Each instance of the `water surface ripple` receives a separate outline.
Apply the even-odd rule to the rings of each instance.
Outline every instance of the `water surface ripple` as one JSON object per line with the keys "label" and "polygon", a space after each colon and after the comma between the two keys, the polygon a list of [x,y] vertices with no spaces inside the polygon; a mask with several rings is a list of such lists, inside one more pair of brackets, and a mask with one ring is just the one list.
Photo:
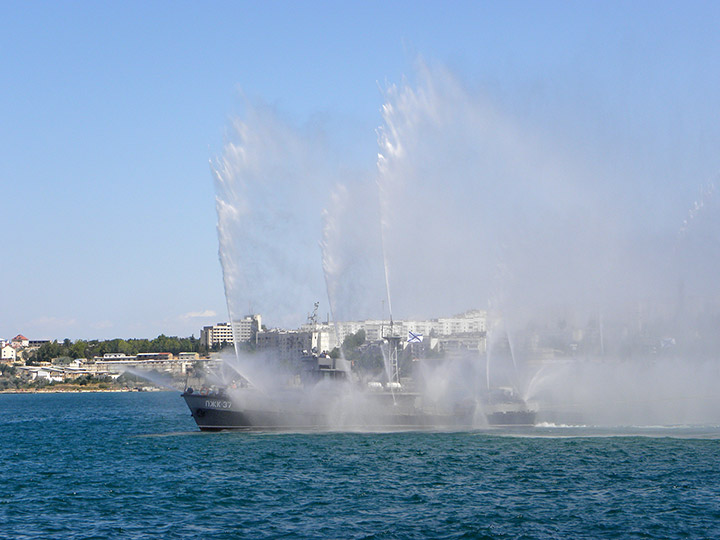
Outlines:
{"label": "water surface ripple", "polygon": [[140,394],[0,395],[0,460],[2,468],[0,499],[0,538],[26,539],[161,538],[270,538],[437,539],[654,538],[720,538],[720,428],[695,428],[594,430],[586,428],[540,428],[515,432],[415,433],[237,433],[199,434],[177,392]]}

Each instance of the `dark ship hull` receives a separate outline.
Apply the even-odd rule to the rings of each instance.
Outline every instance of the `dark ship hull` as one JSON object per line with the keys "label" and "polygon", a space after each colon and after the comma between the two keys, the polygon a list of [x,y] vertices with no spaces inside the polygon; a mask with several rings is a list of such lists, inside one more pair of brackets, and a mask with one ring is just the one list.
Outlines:
{"label": "dark ship hull", "polygon": [[243,430],[272,430],[283,431],[330,430],[349,431],[460,430],[484,427],[519,426],[531,426],[535,424],[535,412],[527,409],[514,410],[488,409],[477,411],[475,404],[466,402],[455,405],[450,412],[422,406],[420,395],[412,393],[363,393],[343,402],[347,394],[334,394],[307,399],[307,394],[289,392],[270,398],[250,389],[204,395],[188,389],[182,395],[191,412],[193,418],[202,431]]}
{"label": "dark ship hull", "polygon": [[486,414],[487,421],[490,426],[501,427],[511,427],[534,426],[536,422],[537,411],[527,409],[522,410],[512,411],[497,411]]}
{"label": "dark ship hull", "polygon": [[[324,354],[304,354],[289,373],[277,378],[278,384],[264,391],[254,386],[241,377],[229,387],[202,389],[198,392],[188,387],[182,395],[198,427],[204,431],[237,430],[328,430],[341,431],[464,430],[492,426],[532,426],[535,422],[535,414],[509,387],[488,391],[484,401],[465,398],[452,399],[447,397],[434,401],[422,393],[400,384],[397,368],[392,369],[394,381],[383,384],[374,381],[363,387],[351,380],[347,371],[337,368],[335,360]],[[398,336],[385,337],[390,344],[391,364],[397,365]]]}

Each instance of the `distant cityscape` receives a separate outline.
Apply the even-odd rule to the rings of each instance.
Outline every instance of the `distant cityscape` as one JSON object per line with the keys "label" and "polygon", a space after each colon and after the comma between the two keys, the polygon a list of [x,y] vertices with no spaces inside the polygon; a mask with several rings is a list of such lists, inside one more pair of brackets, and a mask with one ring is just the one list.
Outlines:
{"label": "distant cityscape", "polygon": [[401,337],[416,336],[415,341],[424,342],[426,347],[439,352],[462,349],[484,352],[485,345],[487,312],[480,310],[471,310],[453,317],[424,320],[366,320],[362,321],[318,322],[316,314],[309,315],[307,322],[298,329],[290,330],[277,328],[268,329],[263,326],[261,315],[249,315],[232,323],[222,322],[201,329],[200,345],[210,350],[216,350],[235,343],[246,344],[257,350],[274,350],[282,360],[296,357],[307,351],[330,352],[342,345],[347,337],[363,330],[366,342],[378,342],[390,333]]}
{"label": "distant cityscape", "polygon": [[[55,357],[48,361],[36,361],[36,355],[42,348],[57,343],[49,340],[31,340],[19,334],[10,340],[0,340],[0,369],[2,376],[0,383],[0,390],[25,387],[30,383],[70,383],[80,381],[114,381],[130,369],[163,372],[173,376],[181,375],[187,372],[188,367],[201,359],[199,352],[181,352],[176,355],[169,352],[142,352],[131,356],[121,352],[112,352],[90,358]],[[7,384],[10,380],[15,384]]]}
{"label": "distant cityscape", "polygon": [[221,322],[201,329],[198,352],[144,352],[133,354],[116,351],[89,358],[52,358],[48,361],[35,361],[38,351],[56,342],[48,340],[31,340],[20,334],[9,340],[0,339],[1,363],[3,367],[12,367],[15,377],[27,382],[67,383],[82,378],[101,378],[114,380],[129,370],[154,371],[174,377],[181,377],[187,374],[189,369],[198,363],[216,362],[221,351],[236,344],[249,350],[272,350],[280,360],[288,360],[310,352],[327,353],[337,349],[347,337],[363,331],[367,342],[377,342],[390,332],[402,336],[414,335],[416,341],[424,342],[424,346],[437,351],[445,351],[462,349],[482,352],[485,346],[486,326],[486,311],[472,310],[453,317],[416,321],[400,321],[374,320],[339,322],[334,324],[317,321],[316,314],[311,315],[306,323],[297,329],[265,328],[260,314],[249,315],[233,322]]}
{"label": "distant cityscape", "polygon": [[[78,348],[70,341],[31,340],[20,334],[9,340],[0,339],[0,390],[36,382],[56,383],[71,382],[80,378],[114,380],[131,370],[162,373],[174,378],[184,377],[195,367],[218,361],[222,350],[234,346],[245,351],[270,351],[281,361],[291,360],[308,353],[337,355],[340,347],[347,348],[350,339],[362,334],[362,340],[353,339],[354,346],[376,347],[390,334],[400,337],[402,346],[412,356],[451,357],[455,355],[485,355],[489,334],[495,348],[510,347],[509,336],[499,317],[493,317],[489,328],[487,311],[474,309],[449,317],[424,320],[372,320],[331,322],[318,320],[317,308],[298,329],[266,328],[260,314],[249,315],[231,322],[222,322],[201,328],[200,339],[159,337],[151,343],[147,340],[113,340],[102,342],[102,346]],[[600,316],[590,320],[581,328],[561,319],[540,324],[535,323],[513,332],[513,354],[522,354],[525,361],[534,362],[573,358],[599,358],[604,356],[620,359],[678,353],[681,349],[700,355],[705,347],[715,351],[717,337],[713,327],[697,327],[691,336],[676,340],[679,330],[669,323],[638,316],[634,320],[604,322]],[[84,352],[92,350],[102,352],[91,356]]]}

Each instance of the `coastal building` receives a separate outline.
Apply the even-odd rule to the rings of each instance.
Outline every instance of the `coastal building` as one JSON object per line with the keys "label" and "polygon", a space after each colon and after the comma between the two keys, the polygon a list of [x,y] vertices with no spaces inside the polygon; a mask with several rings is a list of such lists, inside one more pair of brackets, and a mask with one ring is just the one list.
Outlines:
{"label": "coastal building", "polygon": [[[168,352],[161,352],[159,353],[139,353],[135,356],[129,356],[122,353],[107,353],[100,357],[94,357],[94,362],[83,366],[83,368],[96,372],[100,372],[121,373],[130,369],[137,369],[149,371],[153,370],[173,374],[185,374],[188,367],[198,358],[188,359],[175,358],[173,354]],[[186,354],[197,354],[195,353],[183,353]]]}
{"label": "coastal building", "polygon": [[253,315],[249,315],[239,320],[233,321],[232,325],[234,341],[238,343],[250,342],[254,340],[256,335],[262,328],[261,316],[258,314]]}
{"label": "coastal building", "polygon": [[16,349],[25,348],[29,346],[29,339],[24,336],[20,334],[16,335],[11,341],[11,345]]}
{"label": "coastal building", "polygon": [[426,336],[435,336],[439,337],[463,334],[475,334],[480,335],[486,333],[486,324],[487,312],[480,310],[472,310],[450,317],[425,320],[399,320],[393,321],[391,329],[389,320],[371,320],[338,322],[334,325],[337,329],[337,342],[342,343],[347,336],[356,333],[360,330],[365,331],[367,341],[377,341],[391,332],[395,335],[407,336],[409,332]]}
{"label": "coastal building", "polygon": [[443,336],[439,338],[434,338],[437,342],[436,346],[430,348],[435,348],[448,354],[465,354],[469,352],[476,353],[480,355],[484,354],[486,350],[486,335],[483,333],[476,332],[474,333],[468,333],[453,335]]}
{"label": "coastal building", "polygon": [[16,359],[16,350],[11,345],[6,343],[0,349],[0,359],[4,362],[14,362]]}
{"label": "coastal building", "polygon": [[437,334],[442,336],[459,334],[474,333],[481,333],[486,331],[486,320],[487,316],[485,311],[477,310],[469,310],[471,311],[449,318],[440,318],[433,321],[433,328]]}
{"label": "coastal building", "polygon": [[174,355],[169,352],[159,352],[157,353],[151,352],[149,353],[138,353],[135,358],[138,362],[150,360],[169,361],[174,359]]}
{"label": "coastal building", "polygon": [[200,339],[201,346],[211,349],[216,347],[221,348],[234,343],[232,327],[229,323],[218,323],[211,326],[206,326],[201,330]]}
{"label": "coastal building", "polygon": [[59,368],[47,367],[41,367],[33,369],[28,368],[32,380],[39,379],[44,379],[53,382],[63,382],[64,378],[63,370]]}
{"label": "coastal building", "polygon": [[341,344],[348,335],[355,334],[361,330],[365,330],[364,323],[363,321],[341,321],[335,323],[334,326],[337,333],[337,341]]}
{"label": "coastal building", "polygon": [[71,381],[80,377],[90,375],[97,377],[104,376],[116,378],[121,374],[118,372],[114,373],[107,371],[92,370],[81,367],[77,362],[71,365],[65,366],[19,366],[18,369],[26,375],[31,380],[44,380],[50,382],[64,382]]}
{"label": "coastal building", "polygon": [[334,348],[334,334],[331,334],[329,325],[317,325],[321,328],[312,329],[308,328],[297,330],[290,330],[274,329],[258,332],[257,337],[257,350],[271,350],[280,361],[290,361],[298,358],[306,354],[328,352]]}
{"label": "coastal building", "polygon": [[113,353],[106,353],[101,357],[96,356],[93,359],[94,362],[112,361],[115,362],[134,362],[137,358],[134,356],[126,355],[125,353],[115,352]]}
{"label": "coastal building", "polygon": [[[315,314],[308,318],[308,323],[303,325],[297,330],[274,329],[266,330],[262,327],[260,315],[251,315],[231,323],[220,323],[202,328],[200,343],[210,349],[216,349],[231,345],[235,342],[253,343],[258,350],[275,350],[281,359],[291,359],[306,353],[315,353],[329,352],[341,344],[350,335],[364,330],[366,342],[378,342],[391,333],[404,338],[410,333],[435,338],[427,344],[433,348],[440,347],[447,350],[462,349],[484,350],[484,340],[486,324],[486,311],[473,310],[451,317],[426,320],[395,320],[391,326],[389,321],[375,319],[360,321],[340,321],[333,323],[319,323]],[[450,336],[461,336],[461,339],[444,339]]]}
{"label": "coastal building", "polygon": [[249,315],[241,319],[233,321],[233,324],[226,322],[204,327],[201,331],[200,340],[201,345],[209,349],[216,348],[221,348],[232,345],[235,343],[245,343],[254,342],[257,333],[262,327],[261,315],[256,314],[254,315]]}
{"label": "coastal building", "polygon": [[299,331],[310,334],[314,334],[311,338],[311,346],[308,350],[320,353],[323,352],[329,352],[337,346],[337,342],[334,325],[327,323],[311,323],[309,324],[302,325]]}

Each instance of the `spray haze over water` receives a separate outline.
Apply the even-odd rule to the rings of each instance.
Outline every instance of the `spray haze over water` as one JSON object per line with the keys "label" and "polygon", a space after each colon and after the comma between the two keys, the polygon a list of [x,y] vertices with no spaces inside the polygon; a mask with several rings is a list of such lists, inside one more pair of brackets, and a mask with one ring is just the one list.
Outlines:
{"label": "spray haze over water", "polygon": [[318,126],[295,127],[267,106],[247,104],[245,118],[236,122],[222,156],[213,166],[216,184],[220,254],[230,317],[234,319],[255,311],[272,325],[297,327],[315,301],[326,297],[333,320],[387,319],[391,308],[394,319],[425,319],[453,315],[475,307],[488,310],[487,356],[465,359],[468,369],[447,368],[447,376],[481,382],[491,373],[535,403],[547,421],[616,424],[720,423],[720,400],[714,390],[720,381],[716,352],[720,349],[720,289],[715,278],[720,260],[719,219],[714,180],[696,179],[698,200],[668,200],[672,191],[611,167],[593,169],[556,137],[507,113],[486,94],[469,89],[447,70],[419,65],[414,84],[391,85],[385,90],[375,172],[343,170],[341,157]]}

